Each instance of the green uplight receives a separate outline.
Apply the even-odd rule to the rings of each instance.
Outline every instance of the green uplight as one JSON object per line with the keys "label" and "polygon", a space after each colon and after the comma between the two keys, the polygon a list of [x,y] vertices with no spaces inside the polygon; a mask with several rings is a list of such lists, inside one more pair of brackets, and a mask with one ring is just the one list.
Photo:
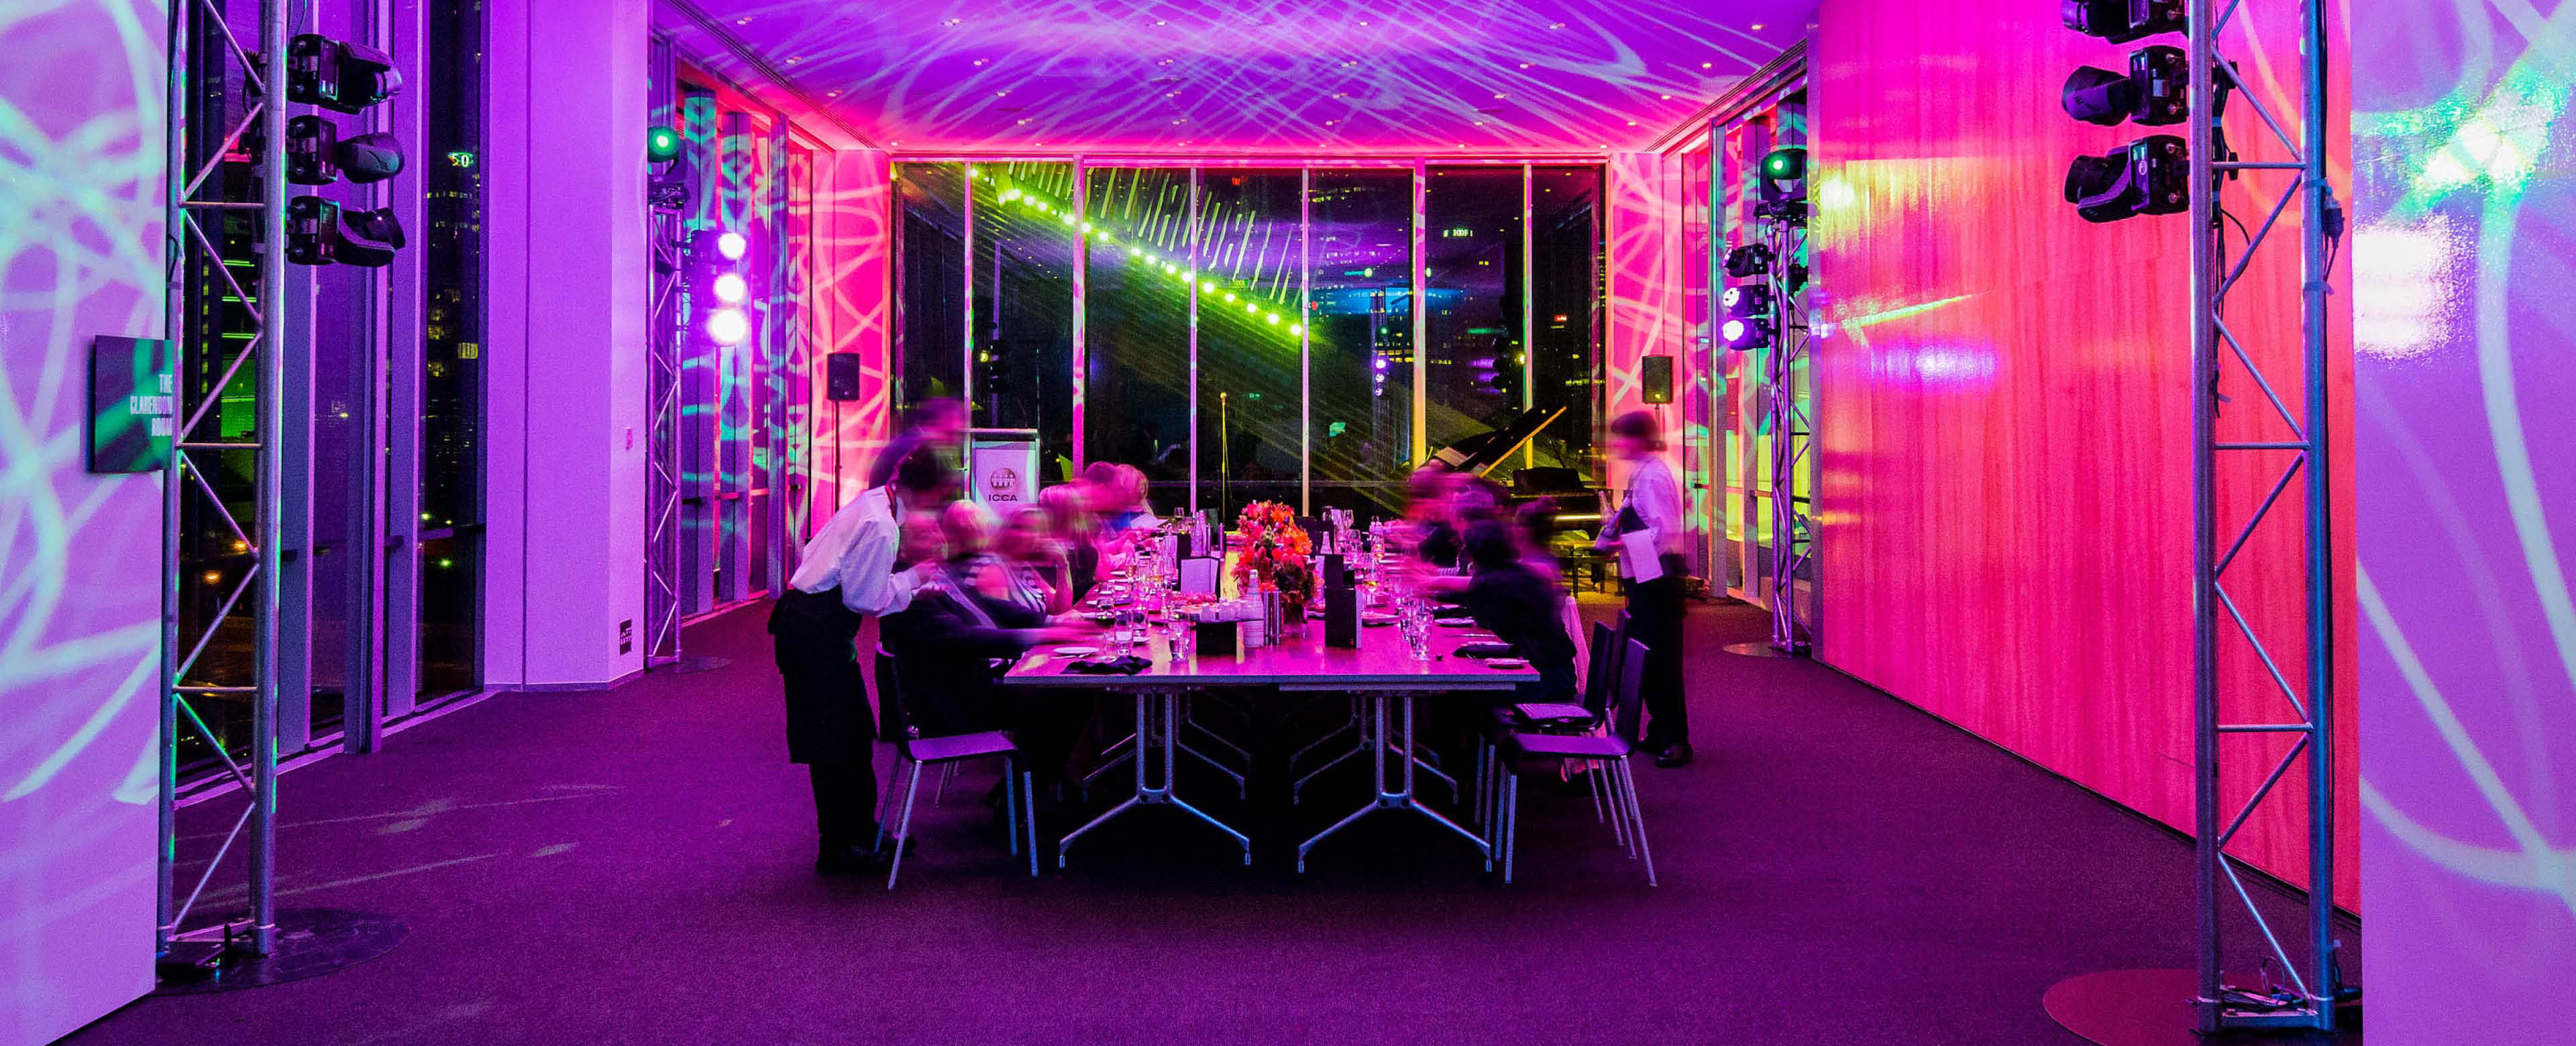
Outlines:
{"label": "green uplight", "polygon": [[[675,129],[668,127],[653,127],[648,130],[646,142],[648,158],[655,163],[670,161],[678,156],[682,148],[683,138]],[[468,161],[459,166],[471,166],[470,154],[461,154],[469,157]],[[461,153],[450,153],[449,156],[452,162]]]}

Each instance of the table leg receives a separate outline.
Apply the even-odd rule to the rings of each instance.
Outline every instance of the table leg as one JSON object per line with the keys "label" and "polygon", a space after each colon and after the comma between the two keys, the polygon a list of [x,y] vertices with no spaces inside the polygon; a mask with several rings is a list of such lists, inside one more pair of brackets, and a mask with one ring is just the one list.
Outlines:
{"label": "table leg", "polygon": [[[1317,844],[1377,810],[1411,810],[1443,826],[1472,844],[1485,859],[1486,870],[1492,870],[1493,849],[1488,841],[1419,802],[1415,791],[1417,761],[1412,754],[1415,742],[1415,698],[1409,694],[1391,695],[1367,694],[1371,704],[1371,749],[1376,794],[1371,802],[1306,840],[1298,847],[1298,871],[1304,872],[1307,856]],[[1389,735],[1389,701],[1400,702],[1400,742]],[[1397,790],[1389,791],[1388,759],[1401,759]]]}
{"label": "table leg", "polygon": [[[1135,794],[1064,836],[1059,843],[1058,865],[1063,868],[1071,842],[1132,809],[1154,805],[1174,806],[1223,832],[1242,848],[1244,864],[1251,864],[1250,841],[1245,834],[1175,795],[1176,755],[1183,746],[1179,742],[1180,717],[1178,692],[1157,693],[1141,688],[1132,692],[1136,702]],[[1160,762],[1160,784],[1150,782],[1148,764],[1152,762]]]}

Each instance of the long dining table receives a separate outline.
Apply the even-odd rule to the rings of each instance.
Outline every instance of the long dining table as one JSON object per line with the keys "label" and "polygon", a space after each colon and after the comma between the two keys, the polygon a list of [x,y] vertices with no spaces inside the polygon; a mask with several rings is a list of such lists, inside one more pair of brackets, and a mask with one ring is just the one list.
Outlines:
{"label": "long dining table", "polygon": [[1303,873],[1309,853],[1322,841],[1376,811],[1402,811],[1425,817],[1473,844],[1490,872],[1494,856],[1491,841],[1418,801],[1416,788],[1415,703],[1431,694],[1506,692],[1539,678],[1537,670],[1515,662],[1502,667],[1455,653],[1464,642],[1487,638],[1460,627],[1433,627],[1426,659],[1414,659],[1398,627],[1363,627],[1357,648],[1329,647],[1320,621],[1278,644],[1215,654],[1200,652],[1177,662],[1161,635],[1148,638],[1137,653],[1150,655],[1151,666],[1130,676],[1072,671],[1069,666],[1094,654],[1059,654],[1044,646],[1032,650],[1006,672],[1002,682],[1009,687],[1104,690],[1130,697],[1135,703],[1134,784],[1131,796],[1063,836],[1058,849],[1059,868],[1073,842],[1103,824],[1146,806],[1173,806],[1218,829],[1242,848],[1245,865],[1252,863],[1249,835],[1179,796],[1175,772],[1184,724],[1183,696],[1212,688],[1286,694],[1346,694],[1362,701],[1361,746],[1373,759],[1374,787],[1371,800],[1298,845],[1297,869]]}

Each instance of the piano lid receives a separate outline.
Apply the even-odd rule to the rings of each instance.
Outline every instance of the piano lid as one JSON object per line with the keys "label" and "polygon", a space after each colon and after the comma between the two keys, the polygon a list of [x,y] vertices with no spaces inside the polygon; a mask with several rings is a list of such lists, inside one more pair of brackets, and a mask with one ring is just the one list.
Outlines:
{"label": "piano lid", "polygon": [[1565,413],[1567,408],[1558,406],[1525,409],[1508,426],[1467,437],[1435,450],[1423,464],[1439,463],[1459,471],[1472,471],[1480,476],[1497,466]]}

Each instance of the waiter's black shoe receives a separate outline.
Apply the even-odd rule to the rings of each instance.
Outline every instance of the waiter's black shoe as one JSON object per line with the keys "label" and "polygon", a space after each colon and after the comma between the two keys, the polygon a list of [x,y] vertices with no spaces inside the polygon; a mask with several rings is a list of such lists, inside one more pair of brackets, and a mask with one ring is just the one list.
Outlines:
{"label": "waiter's black shoe", "polygon": [[1694,758],[1694,752],[1690,744],[1686,741],[1675,743],[1662,749],[1655,754],[1654,765],[1660,768],[1679,768],[1690,764]]}
{"label": "waiter's black shoe", "polygon": [[815,866],[816,873],[827,875],[884,874],[890,857],[890,847],[884,852],[867,845],[826,846],[818,856]]}

